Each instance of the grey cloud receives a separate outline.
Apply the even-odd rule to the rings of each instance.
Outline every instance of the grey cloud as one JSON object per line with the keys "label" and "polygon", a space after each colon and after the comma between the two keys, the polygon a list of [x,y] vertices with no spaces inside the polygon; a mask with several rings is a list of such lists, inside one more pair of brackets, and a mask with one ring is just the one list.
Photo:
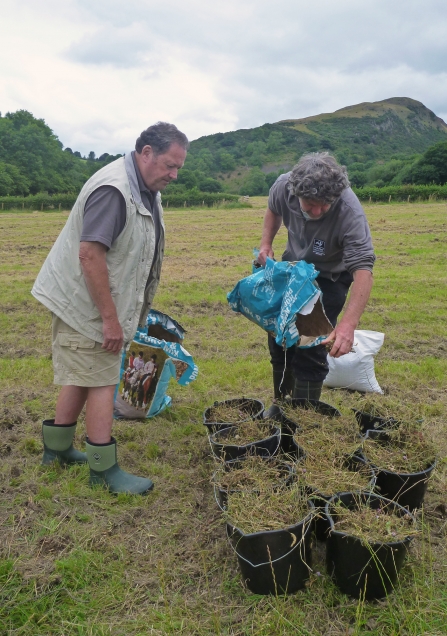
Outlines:
{"label": "grey cloud", "polygon": [[[273,6],[270,0],[215,0],[211,3],[200,0],[127,0],[125,6],[121,0],[70,0],[84,16],[84,22],[97,30],[70,46],[67,53],[70,59],[85,65],[107,65],[118,68],[144,68],[143,82],[163,74],[166,56],[183,62],[210,79],[238,127],[252,127],[266,122],[327,112],[363,101],[373,101],[399,95],[419,99],[436,113],[446,112],[447,18],[444,0],[393,0],[376,0],[372,3],[360,3],[356,0],[319,0],[311,4],[301,0],[276,0]],[[219,126],[220,116],[203,112],[199,95],[197,110],[183,113],[183,122],[202,121],[206,129]]]}
{"label": "grey cloud", "polygon": [[147,63],[155,47],[154,42],[150,37],[144,37],[144,33],[139,25],[131,25],[125,28],[118,29],[114,27],[102,27],[92,34],[85,35],[78,41],[70,45],[66,51],[66,56],[72,61],[84,64],[109,65],[121,68],[131,68],[140,66]]}
{"label": "grey cloud", "polygon": [[[86,38],[70,50],[73,59],[81,62],[131,66],[139,65],[148,47],[153,51],[154,43],[181,48],[183,58],[203,71],[211,71],[220,57],[225,57],[229,75],[233,68],[279,65],[292,68],[301,66],[342,68],[346,72],[356,73],[360,69],[390,68],[406,63],[418,70],[435,73],[443,69],[447,58],[447,17],[443,3],[436,0],[426,0],[423,7],[419,2],[406,0],[377,0],[373,3],[361,4],[353,0],[324,0],[311,4],[289,0],[277,0],[274,11],[267,0],[242,5],[234,0],[218,1],[211,5],[195,0],[167,0],[163,2],[128,0],[124,11],[121,0],[97,0],[93,3],[82,0],[76,0],[83,11],[90,14],[92,22],[101,26],[98,32],[107,34],[102,40],[95,37]],[[127,48],[127,44],[135,50],[133,55]]]}

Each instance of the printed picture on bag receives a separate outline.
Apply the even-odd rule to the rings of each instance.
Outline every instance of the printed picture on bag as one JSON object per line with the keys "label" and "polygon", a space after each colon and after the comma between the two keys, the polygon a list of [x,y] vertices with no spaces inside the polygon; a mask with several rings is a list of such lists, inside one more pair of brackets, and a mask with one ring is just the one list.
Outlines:
{"label": "printed picture on bag", "polygon": [[144,417],[143,411],[147,411],[156,390],[158,381],[165,362],[168,356],[162,349],[140,344],[131,347],[126,357],[124,365],[124,372],[120,383],[116,400],[119,410],[123,417],[133,418]]}

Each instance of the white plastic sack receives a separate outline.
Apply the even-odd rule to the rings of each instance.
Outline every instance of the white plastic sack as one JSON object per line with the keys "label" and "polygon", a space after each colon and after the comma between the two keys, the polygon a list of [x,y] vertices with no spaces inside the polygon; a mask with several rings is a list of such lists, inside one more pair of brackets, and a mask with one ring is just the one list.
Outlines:
{"label": "white plastic sack", "polygon": [[334,358],[328,355],[329,372],[324,382],[326,386],[334,388],[343,388],[365,392],[372,392],[383,393],[383,392],[375,377],[374,362],[374,357],[380,349],[384,341],[384,334],[379,332],[366,330],[355,330],[354,337],[353,352],[347,354],[339,358]]}

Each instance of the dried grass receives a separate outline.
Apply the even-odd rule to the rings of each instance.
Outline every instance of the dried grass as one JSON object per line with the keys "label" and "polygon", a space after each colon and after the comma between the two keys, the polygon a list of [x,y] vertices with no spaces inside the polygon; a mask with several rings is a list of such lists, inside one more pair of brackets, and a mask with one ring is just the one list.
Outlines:
{"label": "dried grass", "polygon": [[210,423],[224,423],[237,424],[242,422],[251,417],[253,408],[253,402],[247,400],[246,402],[242,402],[236,405],[221,403],[215,406],[209,408],[206,420]]}
{"label": "dried grass", "polygon": [[237,463],[237,467],[228,469],[228,467],[222,466],[214,473],[213,481],[215,486],[227,491],[232,490],[254,490],[260,492],[267,491],[281,484],[291,476],[291,467],[280,460],[274,459],[265,459],[259,456],[249,456]]}
{"label": "dried grass", "polygon": [[435,445],[427,439],[419,428],[407,425],[386,433],[386,439],[378,439],[366,438],[362,446],[365,457],[373,464],[381,469],[401,473],[416,473],[424,470],[433,464],[437,454]]}
{"label": "dried grass", "polygon": [[309,513],[308,497],[301,484],[296,483],[289,487],[267,490],[260,493],[242,491],[229,493],[227,508],[225,516],[230,523],[246,534],[263,531],[286,529],[304,520]]}
{"label": "dried grass", "polygon": [[331,496],[338,492],[367,491],[371,490],[371,482],[373,475],[370,467],[366,465],[361,465],[358,470],[350,470],[346,464],[346,460],[342,458],[333,458],[332,460],[326,456],[321,456],[307,459],[296,466],[296,472],[310,489],[317,491],[326,497]]}
{"label": "dried grass", "polygon": [[335,521],[334,526],[336,531],[348,534],[357,537],[363,544],[368,545],[379,543],[400,542],[409,537],[419,534],[414,518],[409,514],[400,515],[388,504],[381,502],[379,507],[375,509],[359,499],[355,508],[351,509],[338,502],[333,505],[330,512]]}
{"label": "dried grass", "polygon": [[293,436],[295,441],[305,452],[308,457],[338,457],[353,453],[359,448],[361,441],[358,428],[352,418],[346,417],[338,418],[326,418],[319,424],[307,424],[295,432]]}
{"label": "dried grass", "polygon": [[221,439],[223,443],[227,442],[231,445],[241,446],[268,438],[272,435],[272,424],[267,420],[250,420],[237,425],[225,438],[225,442]]}

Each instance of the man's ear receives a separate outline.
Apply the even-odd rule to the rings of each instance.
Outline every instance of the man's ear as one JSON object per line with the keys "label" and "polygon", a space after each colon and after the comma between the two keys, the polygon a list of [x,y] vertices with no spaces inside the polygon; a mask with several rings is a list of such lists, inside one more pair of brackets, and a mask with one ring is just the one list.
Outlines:
{"label": "man's ear", "polygon": [[154,153],[152,147],[149,145],[144,145],[140,153],[144,161],[146,161],[152,159]]}

